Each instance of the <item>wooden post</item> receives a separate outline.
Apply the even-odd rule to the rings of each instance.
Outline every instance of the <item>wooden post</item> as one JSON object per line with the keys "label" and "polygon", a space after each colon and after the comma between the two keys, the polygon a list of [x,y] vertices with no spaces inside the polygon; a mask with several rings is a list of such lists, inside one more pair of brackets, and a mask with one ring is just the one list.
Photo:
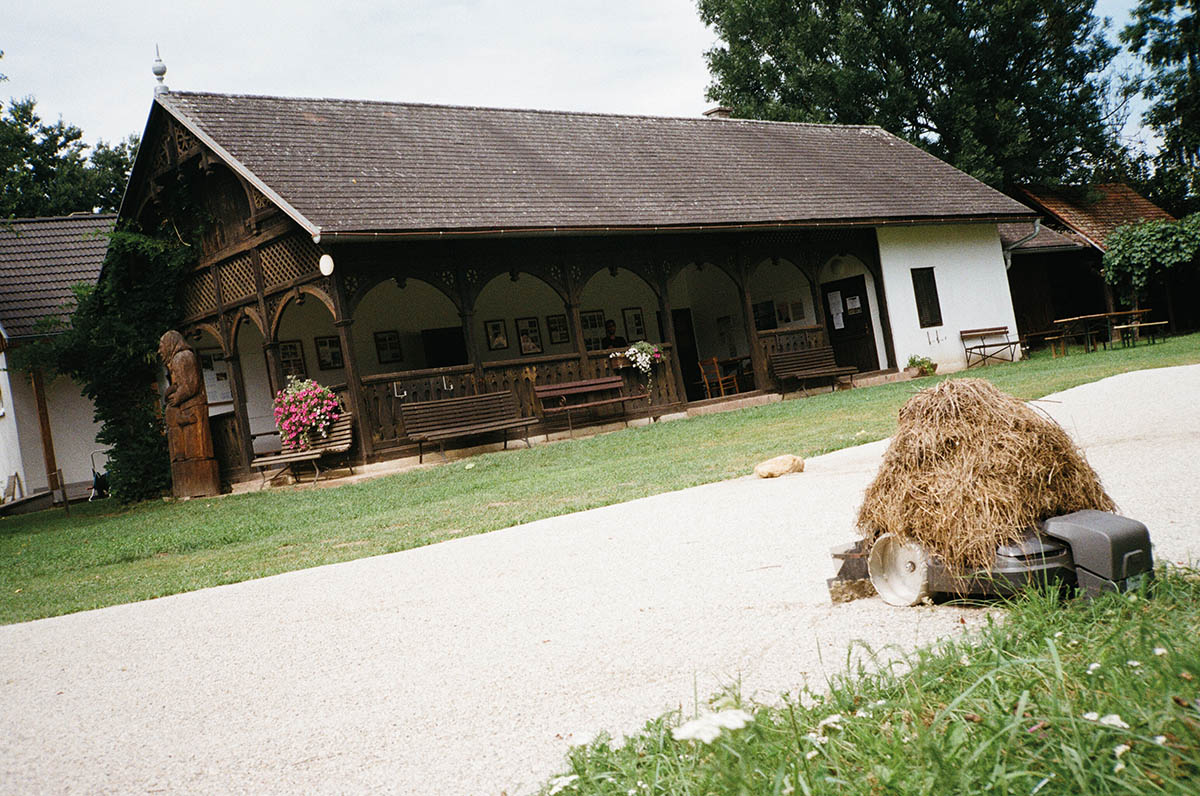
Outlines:
{"label": "wooden post", "polygon": [[742,300],[745,330],[749,348],[756,389],[765,389],[767,382],[767,364],[760,344],[753,311],[752,300],[748,288],[748,273],[746,269],[741,269],[741,278],[738,287]]}
{"label": "wooden post", "polygon": [[40,368],[34,370],[31,375],[31,380],[35,403],[38,415],[45,468],[49,488],[52,493],[57,488],[63,488],[65,498],[65,486],[58,483],[59,475],[52,435],[49,415],[45,395],[45,390],[42,372]]}
{"label": "wooden post", "polygon": [[349,403],[358,429],[363,463],[365,464],[374,453],[373,431],[370,420],[366,415],[364,402],[362,398],[363,387],[358,366],[351,328],[354,320],[346,316],[346,302],[341,280],[336,275],[331,279],[334,308],[334,325],[338,332],[343,357]]}
{"label": "wooden post", "polygon": [[588,357],[585,338],[584,339],[580,307],[578,300],[568,300],[565,305],[572,327],[576,344],[576,350],[580,360],[580,378],[585,379],[593,376],[588,371]]}
{"label": "wooden post", "polygon": [[253,441],[249,426],[243,376],[240,363],[240,357],[236,351],[232,355],[226,357],[226,362],[232,389],[234,401],[235,424],[239,435],[239,451],[242,460],[240,464],[248,470],[253,457]]}
{"label": "wooden post", "polygon": [[675,388],[677,400],[682,403],[687,403],[686,388],[682,373],[679,350],[677,345],[673,321],[673,310],[670,302],[666,280],[664,279],[657,287],[659,311],[663,320],[663,335],[667,343],[671,345],[670,369]]}

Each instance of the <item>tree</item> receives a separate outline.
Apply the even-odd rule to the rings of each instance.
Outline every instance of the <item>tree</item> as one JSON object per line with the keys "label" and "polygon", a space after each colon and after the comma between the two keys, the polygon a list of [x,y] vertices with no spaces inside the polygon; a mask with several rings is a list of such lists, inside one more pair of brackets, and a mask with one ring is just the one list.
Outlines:
{"label": "tree", "polygon": [[1176,215],[1200,210],[1200,21],[1196,0],[1140,0],[1133,12],[1133,21],[1122,30],[1120,37],[1148,68],[1150,74],[1139,83],[1142,93],[1151,104],[1142,119],[1163,142],[1156,156],[1152,192],[1155,198]]}
{"label": "tree", "polygon": [[80,128],[60,120],[52,124],[44,123],[36,112],[36,102],[32,97],[11,101],[0,119],[0,217],[31,217],[65,215],[75,212],[117,211],[127,181],[138,142],[135,135],[112,146],[100,141],[89,157]]}
{"label": "tree", "polygon": [[705,53],[713,78],[708,97],[730,107],[737,116],[781,120],[880,125],[995,187],[1006,188],[1025,183],[1057,184],[1086,182],[1094,168],[1119,156],[1114,121],[1106,107],[1110,84],[1102,75],[1117,52],[1103,37],[1103,23],[1093,15],[1094,0],[938,0],[810,0],[698,0],[701,19],[714,28],[722,43]]}
{"label": "tree", "polygon": [[1139,303],[1146,298],[1149,288],[1155,283],[1168,285],[1165,295],[1170,326],[1175,329],[1175,311],[1170,281],[1174,275],[1200,267],[1200,212],[1176,221],[1155,220],[1119,227],[1105,238],[1106,249],[1102,261],[1104,278],[1121,296],[1133,304]]}

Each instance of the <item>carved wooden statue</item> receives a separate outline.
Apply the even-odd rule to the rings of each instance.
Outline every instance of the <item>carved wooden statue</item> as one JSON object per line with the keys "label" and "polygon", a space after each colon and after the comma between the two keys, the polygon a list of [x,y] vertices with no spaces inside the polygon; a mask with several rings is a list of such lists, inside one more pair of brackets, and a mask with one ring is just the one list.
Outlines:
{"label": "carved wooden statue", "polygon": [[169,383],[165,393],[165,418],[171,463],[174,495],[179,498],[196,497],[219,494],[220,489],[218,464],[214,456],[211,430],[208,420],[207,396],[198,357],[179,332],[172,330],[162,335],[159,345],[159,355],[168,373]]}

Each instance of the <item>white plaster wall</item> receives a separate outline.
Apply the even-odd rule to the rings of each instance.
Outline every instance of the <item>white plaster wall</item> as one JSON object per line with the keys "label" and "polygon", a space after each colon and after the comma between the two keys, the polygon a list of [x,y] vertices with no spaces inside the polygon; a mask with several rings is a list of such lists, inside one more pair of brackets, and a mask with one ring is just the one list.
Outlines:
{"label": "white plaster wall", "polygon": [[[94,404],[82,395],[81,388],[68,377],[45,377],[46,398],[56,461],[67,483],[92,482],[90,452],[106,447],[95,441],[101,426],[94,421]],[[24,374],[14,373],[9,380],[13,402],[7,409],[15,415],[19,448],[23,466],[23,484],[29,492],[48,488],[39,421],[31,383]],[[104,459],[97,455],[97,463],[101,465]]]}
{"label": "white plaster wall", "polygon": [[[880,227],[877,231],[884,283],[898,364],[903,367],[911,354],[926,356],[939,364],[939,372],[958,370],[966,366],[964,349],[958,333],[963,329],[1006,325],[1014,337],[1016,325],[998,232],[995,223],[904,227]],[[922,329],[919,325],[910,269],[933,266],[943,321],[941,326]]]}
{"label": "white plaster wall", "polygon": [[[839,255],[832,258],[822,265],[818,272],[818,280],[821,285],[830,282],[862,275],[864,279],[879,368],[887,368],[887,359],[881,313],[874,277],[864,263],[853,255]],[[829,319],[829,307],[824,307],[825,317]],[[886,276],[883,283],[888,284]],[[889,307],[891,299],[888,297]]]}
{"label": "white plaster wall", "polygon": [[[744,314],[740,294],[735,283],[724,271],[710,264],[700,268],[693,264],[680,271],[669,283],[669,295],[673,309],[687,308],[691,310],[698,355],[702,360],[716,356],[722,359],[732,356],[749,356],[749,347],[746,339]],[[717,319],[724,316],[731,316],[731,336],[734,348],[733,352],[719,339]]]}
{"label": "white plaster wall", "polygon": [[295,299],[289,302],[280,321],[277,339],[282,342],[296,340],[300,341],[304,355],[306,376],[325,386],[345,383],[344,368],[321,369],[318,364],[315,337],[337,336],[337,331],[333,324],[333,317],[325,304],[313,296],[307,296],[303,303],[298,303]]}
{"label": "white plaster wall", "polygon": [[[9,477],[15,473],[19,475],[23,486],[27,484],[21,453],[21,448],[17,426],[16,411],[13,405],[13,391],[10,385],[10,375],[7,369],[6,354],[0,354],[0,409],[3,413],[0,417],[0,489],[4,488]],[[20,374],[12,374],[18,378],[22,378]]]}
{"label": "white plaster wall", "polygon": [[[388,279],[374,288],[363,298],[355,309],[353,331],[356,360],[363,376],[427,368],[421,330],[454,327],[461,326],[462,321],[454,304],[445,294],[423,281],[412,279],[407,280],[403,289],[393,280]],[[395,363],[380,363],[374,337],[376,331],[397,331],[400,338],[403,361]]]}
{"label": "white plaster wall", "polygon": [[656,295],[646,282],[628,269],[618,268],[615,276],[606,269],[592,276],[581,292],[581,311],[602,310],[607,320],[615,320],[617,328],[617,334],[632,343],[638,339],[626,327],[623,310],[627,308],[639,308],[642,312],[645,328],[645,339],[654,343],[661,342],[657,320],[658,300]]}
{"label": "white plaster wall", "polygon": [[[515,327],[515,318],[537,317],[543,345],[542,354],[569,354],[577,350],[575,340],[560,344],[550,344],[546,321],[546,315],[566,314],[564,302],[549,285],[532,275],[521,273],[515,282],[506,274],[493,278],[482,290],[475,304],[475,325],[483,362],[520,359],[522,355]],[[507,349],[488,351],[485,324],[493,320],[504,320],[508,343]],[[583,310],[598,309],[584,304]]]}
{"label": "white plaster wall", "polygon": [[767,260],[759,264],[752,273],[748,286],[752,302],[756,304],[769,300],[776,303],[801,304],[804,309],[804,316],[789,323],[780,323],[778,328],[788,328],[798,326],[808,326],[816,324],[816,316],[813,308],[812,293],[808,279],[800,269],[785,259],[779,259],[775,261]]}

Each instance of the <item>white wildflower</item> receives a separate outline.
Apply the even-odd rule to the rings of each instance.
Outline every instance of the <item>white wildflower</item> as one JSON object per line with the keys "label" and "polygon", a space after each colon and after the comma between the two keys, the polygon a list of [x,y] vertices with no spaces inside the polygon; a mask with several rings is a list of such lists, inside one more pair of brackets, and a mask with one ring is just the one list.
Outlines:
{"label": "white wildflower", "polygon": [[464,467],[465,470],[469,470],[474,468],[477,465],[473,462],[469,463],[467,463]]}
{"label": "white wildflower", "polygon": [[1060,638],[1064,635],[1064,631],[1058,631],[1054,633],[1054,638]]}
{"label": "white wildflower", "polygon": [[719,737],[723,729],[736,730],[744,727],[754,718],[746,711],[734,709],[722,711],[705,715],[692,720],[674,729],[672,735],[677,740],[692,740],[707,744],[711,743]]}
{"label": "white wildflower", "polygon": [[1123,721],[1118,714],[1108,714],[1099,719],[1099,723],[1108,726],[1115,727],[1121,729],[1129,729],[1129,725]]}
{"label": "white wildflower", "polygon": [[574,774],[556,777],[550,780],[550,785],[549,796],[553,796],[561,792],[565,789],[573,785],[573,783],[579,779],[578,775]]}
{"label": "white wildflower", "polygon": [[1124,762],[1118,761],[1113,768],[1113,774],[1119,773],[1124,770],[1126,766]]}
{"label": "white wildflower", "polygon": [[819,721],[817,728],[818,732],[822,731],[827,727],[837,730],[841,729],[841,723],[843,720],[842,714],[833,714]]}
{"label": "white wildflower", "polygon": [[631,788],[627,790],[627,796],[636,796],[637,792],[637,788]]}
{"label": "white wildflower", "polygon": [[854,715],[857,718],[866,718],[871,715],[869,712],[862,709],[857,709]]}
{"label": "white wildflower", "polygon": [[1096,671],[1101,668],[1101,663],[1095,662],[1088,665],[1087,672],[1088,675],[1094,675]]}
{"label": "white wildflower", "polygon": [[960,657],[959,661],[961,665],[966,666],[970,664],[970,659],[965,653]]}
{"label": "white wildflower", "polygon": [[1151,740],[1157,745],[1161,746],[1166,744],[1167,740],[1166,735],[1157,735]]}
{"label": "white wildflower", "polygon": [[1153,649],[1153,654],[1156,656],[1162,656],[1167,655],[1168,651],[1165,647],[1158,646]]}
{"label": "white wildflower", "polygon": [[807,760],[811,760],[819,755],[819,750],[815,749],[808,751],[805,756]]}
{"label": "white wildflower", "polygon": [[880,699],[871,703],[871,707],[877,707],[882,706],[886,704],[886,700]]}
{"label": "white wildflower", "polygon": [[1100,719],[1098,712],[1088,712],[1083,714],[1082,718],[1089,721],[1096,721]]}
{"label": "white wildflower", "polygon": [[817,745],[823,745],[827,743],[829,739],[825,735],[820,735],[814,732],[810,732],[805,736],[808,740]]}
{"label": "white wildflower", "polygon": [[1113,748],[1114,756],[1119,759],[1127,752],[1131,749],[1130,745],[1126,744],[1121,744]]}
{"label": "white wildflower", "polygon": [[1127,660],[1127,665],[1131,668],[1136,668],[1142,665],[1140,661],[1134,660]]}

